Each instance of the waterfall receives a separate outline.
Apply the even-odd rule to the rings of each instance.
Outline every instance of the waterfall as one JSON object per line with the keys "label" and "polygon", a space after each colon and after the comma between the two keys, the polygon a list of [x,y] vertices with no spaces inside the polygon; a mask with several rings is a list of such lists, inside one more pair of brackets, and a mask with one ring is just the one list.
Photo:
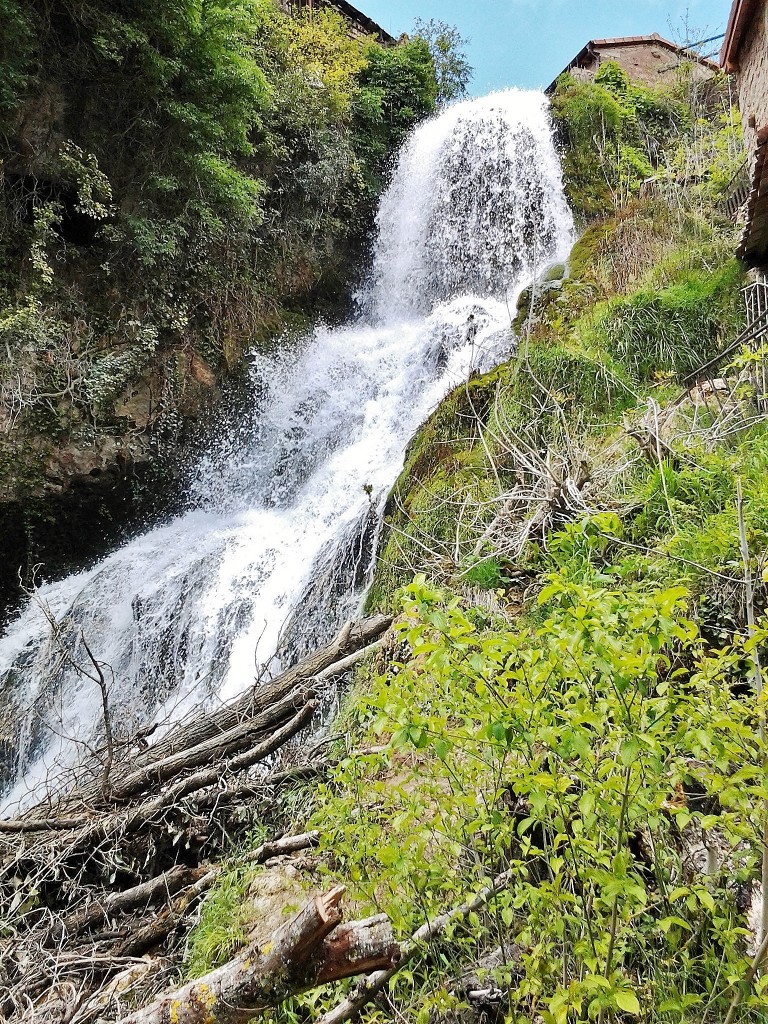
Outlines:
{"label": "waterfall", "polygon": [[189,482],[189,512],[139,536],[87,570],[42,587],[0,637],[0,684],[5,702],[0,721],[0,789],[6,814],[68,771],[104,741],[101,695],[86,647],[106,666],[111,726],[117,740],[159,722],[155,735],[190,709],[230,699],[266,672],[324,638],[359,608],[368,579],[383,503],[400,469],[408,440],[441,398],[474,369],[488,369],[513,349],[509,315],[521,290],[540,269],[567,256],[572,230],[543,94],[512,90],[455,105],[418,128],[406,143],[380,206],[370,280],[360,297],[358,317],[338,329],[320,325],[300,343],[287,343],[277,355],[254,354],[251,368],[252,402],[247,415],[213,442]]}

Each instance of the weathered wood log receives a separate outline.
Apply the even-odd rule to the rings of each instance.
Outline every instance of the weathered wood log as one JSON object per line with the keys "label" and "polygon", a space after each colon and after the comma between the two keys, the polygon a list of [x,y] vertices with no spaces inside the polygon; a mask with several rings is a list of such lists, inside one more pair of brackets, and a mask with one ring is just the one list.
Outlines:
{"label": "weathered wood log", "polygon": [[209,890],[221,873],[221,867],[213,867],[192,885],[186,889],[154,918],[122,940],[115,951],[117,956],[140,956],[149,950],[153,950],[166,940],[171,931],[183,923],[193,904]]}
{"label": "weathered wood log", "polygon": [[400,957],[399,946],[395,943],[390,920],[384,913],[364,920],[340,924],[323,942],[319,949],[314,953],[306,971],[302,972],[301,988],[296,988],[297,992],[393,965]]}
{"label": "weathered wood log", "polygon": [[241,1024],[266,1006],[277,1005],[291,995],[340,978],[351,977],[371,968],[363,965],[392,965],[400,955],[389,920],[383,915],[341,927],[340,904],[344,889],[340,887],[323,896],[312,899],[288,922],[276,931],[266,944],[253,944],[233,961],[169,994],[164,994],[148,1006],[120,1019],[122,1024]]}
{"label": "weathered wood log", "polygon": [[273,857],[287,855],[309,849],[318,845],[320,834],[316,829],[306,833],[292,836],[286,836],[276,840],[266,842],[254,850],[244,856],[243,861],[247,863],[256,863],[261,864]]}
{"label": "weathered wood log", "polygon": [[248,747],[288,721],[297,710],[307,704],[314,696],[314,691],[299,687],[294,689],[284,698],[253,718],[211,737],[191,748],[143,766],[112,782],[109,788],[110,798],[124,801],[151,786],[155,788],[182,772],[207,764],[216,759],[222,759]]}
{"label": "weathered wood log", "polygon": [[315,673],[312,677],[312,682],[319,683],[344,674],[363,660],[383,647],[385,638],[381,637],[374,642],[357,650],[346,657],[334,662],[325,668]]}
{"label": "weathered wood log", "polygon": [[471,899],[421,926],[401,949],[399,959],[389,967],[378,970],[362,979],[349,995],[330,1011],[321,1017],[317,1024],[344,1024],[359,1013],[362,1008],[382,990],[392,977],[420,951],[425,943],[441,934],[451,923],[465,919],[472,913],[482,908],[496,895],[507,887],[514,877],[514,872],[509,871],[496,876],[492,881]]}
{"label": "weathered wood log", "polygon": [[54,925],[43,940],[43,945],[48,946],[60,943],[62,939],[75,937],[95,925],[109,921],[114,915],[137,907],[148,906],[159,898],[172,896],[207,873],[205,868],[191,868],[178,864],[163,874],[124,891],[112,893],[101,898],[94,898],[87,908],[63,918]]}
{"label": "weathered wood log", "polygon": [[140,754],[136,764],[146,764],[192,747],[235,726],[285,697],[301,682],[306,682],[358,650],[368,646],[388,629],[392,622],[392,616],[378,615],[343,628],[332,642],[267,683],[258,683],[234,702],[207,715],[197,715],[191,722],[181,723],[150,749]]}
{"label": "weathered wood log", "polygon": [[157,795],[124,811],[105,815],[90,822],[78,835],[78,846],[112,832],[126,834],[142,828],[164,811],[185,797],[215,784],[228,774],[233,774],[251,767],[268,757],[309,724],[317,705],[310,700],[288,723],[265,740],[250,749],[224,762],[217,762],[175,782]]}
{"label": "weathered wood log", "polygon": [[0,834],[4,833],[11,834],[36,833],[52,831],[70,831],[81,827],[88,822],[88,816],[82,815],[78,817],[65,818],[63,817],[30,819],[18,818],[0,822]]}

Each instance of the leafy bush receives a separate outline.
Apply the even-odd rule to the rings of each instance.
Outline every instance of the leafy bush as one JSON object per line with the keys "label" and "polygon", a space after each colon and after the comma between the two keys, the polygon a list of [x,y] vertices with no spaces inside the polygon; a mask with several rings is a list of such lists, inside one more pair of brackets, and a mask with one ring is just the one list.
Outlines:
{"label": "leafy bush", "polygon": [[438,91],[433,60],[427,42],[418,38],[394,47],[370,46],[367,52],[367,64],[360,76],[360,89],[355,98],[356,141],[364,155],[368,180],[373,180],[379,188],[389,158],[402,143],[414,124],[434,112]]}
{"label": "leafy bush", "polygon": [[623,69],[613,62],[606,62],[600,68],[593,82],[580,81],[567,74],[561,77],[552,98],[553,117],[563,145],[566,190],[573,209],[587,218],[606,213],[618,206],[638,190],[641,183],[653,174],[665,147],[684,125],[688,116],[686,106],[668,92],[632,85]]}
{"label": "leafy bush", "polygon": [[[488,913],[472,915],[467,932],[456,931],[430,949],[430,962],[397,980],[389,996],[409,1019],[426,1019],[439,993],[449,999],[453,978],[485,951],[501,946],[506,955],[487,977],[509,995],[508,1020],[529,1020],[533,1010],[548,1024],[630,1014],[645,1022],[699,1021],[705,1007],[720,1020],[748,968],[747,931],[733,887],[747,884],[761,859],[764,761],[750,703],[732,694],[726,682],[768,635],[762,627],[754,641],[735,640],[726,651],[709,652],[686,613],[686,591],[629,588],[604,563],[603,541],[579,524],[555,556],[580,565],[578,580],[567,565],[554,571],[539,598],[541,625],[480,632],[459,602],[427,587],[422,577],[408,588],[398,629],[408,653],[357,700],[357,735],[386,743],[385,751],[342,759],[313,818],[334,876],[345,880],[359,904],[389,914],[402,934],[507,870],[510,887],[496,898]],[[759,1020],[767,1008],[763,985],[743,986],[745,1020]],[[690,868],[690,845],[720,851],[709,873]]]}
{"label": "leafy bush", "polygon": [[[643,506],[631,522],[631,534],[634,540],[657,546],[660,556],[653,570],[656,578],[685,578],[702,590],[723,590],[722,581],[710,576],[710,572],[724,571],[726,578],[735,578],[737,585],[743,574],[736,507],[736,479],[741,479],[744,491],[744,510],[750,548],[761,553],[768,549],[768,495],[764,486],[768,467],[768,437],[764,427],[757,427],[731,451],[696,452],[696,463],[675,467],[667,464],[650,472],[632,496]],[[672,561],[665,561],[665,555],[672,556]]]}

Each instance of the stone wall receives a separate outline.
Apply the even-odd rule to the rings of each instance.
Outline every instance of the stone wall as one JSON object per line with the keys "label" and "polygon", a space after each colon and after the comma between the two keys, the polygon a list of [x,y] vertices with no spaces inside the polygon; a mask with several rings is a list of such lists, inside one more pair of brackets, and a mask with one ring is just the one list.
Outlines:
{"label": "stone wall", "polygon": [[739,71],[737,75],[740,108],[742,113],[747,147],[750,156],[754,155],[757,131],[768,125],[768,0],[762,0],[758,7],[755,17],[745,33],[743,42],[738,55]]}
{"label": "stone wall", "polygon": [[[379,26],[356,8],[345,0],[313,0],[313,5],[315,9],[325,6],[330,7],[341,13],[348,25],[350,34],[354,38],[364,39],[376,34],[384,43],[393,42],[392,38]],[[278,0],[279,4],[286,13],[295,14],[309,6],[308,0]]]}
{"label": "stone wall", "polygon": [[[600,46],[598,51],[600,62],[614,61],[626,71],[632,81],[650,86],[656,86],[673,81],[681,64],[685,63],[684,57],[665,46],[648,42],[641,42],[633,44],[606,46]],[[695,78],[701,81],[710,79],[714,72],[708,67],[697,62],[693,62],[693,73]]]}

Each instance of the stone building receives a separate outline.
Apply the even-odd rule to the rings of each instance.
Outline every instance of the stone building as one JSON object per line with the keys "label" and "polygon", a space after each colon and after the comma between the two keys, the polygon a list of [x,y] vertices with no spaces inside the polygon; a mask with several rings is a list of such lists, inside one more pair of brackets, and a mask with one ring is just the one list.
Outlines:
{"label": "stone building", "polygon": [[735,76],[739,103],[743,119],[750,183],[746,206],[746,225],[737,254],[752,265],[765,267],[768,263],[768,0],[734,0],[721,54],[721,63],[724,69]]}
{"label": "stone building", "polygon": [[395,39],[379,25],[346,0],[279,0],[280,5],[287,13],[294,14],[304,10],[319,9],[325,6],[337,10],[345,19],[350,29],[350,34],[355,37],[362,38],[374,35],[383,43],[390,45],[395,43]]}
{"label": "stone building", "polygon": [[[602,64],[609,61],[615,62],[626,71],[631,81],[645,85],[654,86],[673,81],[681,65],[690,65],[696,78],[702,81],[710,80],[718,70],[718,65],[692,51],[673,43],[655,33],[651,35],[622,37],[590,40],[560,74],[569,73],[575,77],[588,80],[593,78]],[[556,88],[556,78],[545,91],[549,94]]]}

